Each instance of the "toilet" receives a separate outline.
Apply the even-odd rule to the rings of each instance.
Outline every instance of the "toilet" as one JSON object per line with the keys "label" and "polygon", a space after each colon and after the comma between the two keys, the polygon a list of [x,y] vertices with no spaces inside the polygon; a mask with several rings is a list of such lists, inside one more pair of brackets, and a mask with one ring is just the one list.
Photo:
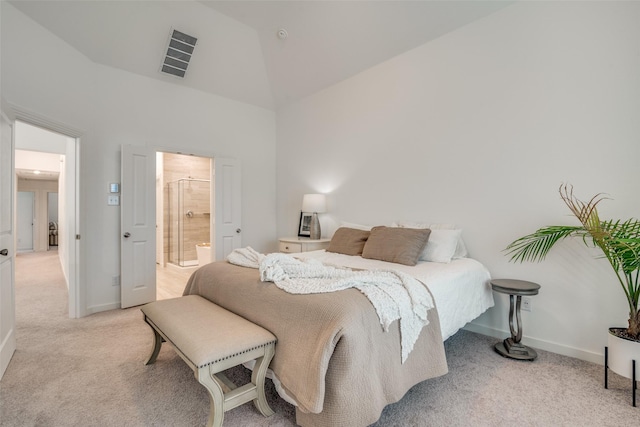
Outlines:
{"label": "toilet", "polygon": [[210,243],[200,243],[196,245],[197,257],[199,267],[211,262],[211,247]]}

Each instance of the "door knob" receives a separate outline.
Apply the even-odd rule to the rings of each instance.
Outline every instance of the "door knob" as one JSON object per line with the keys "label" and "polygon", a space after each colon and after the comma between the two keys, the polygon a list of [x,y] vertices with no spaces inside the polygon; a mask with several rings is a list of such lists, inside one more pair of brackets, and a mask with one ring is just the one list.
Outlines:
{"label": "door knob", "polygon": [[241,233],[241,229],[239,228],[238,228],[236,229],[236,233],[239,233],[237,234]]}
{"label": "door knob", "polygon": [[123,236],[125,237],[123,238],[129,238],[131,236],[129,232],[125,232]]}
{"label": "door knob", "polygon": [[0,251],[0,255],[5,256],[9,255],[8,254],[8,249],[3,249],[1,250]]}

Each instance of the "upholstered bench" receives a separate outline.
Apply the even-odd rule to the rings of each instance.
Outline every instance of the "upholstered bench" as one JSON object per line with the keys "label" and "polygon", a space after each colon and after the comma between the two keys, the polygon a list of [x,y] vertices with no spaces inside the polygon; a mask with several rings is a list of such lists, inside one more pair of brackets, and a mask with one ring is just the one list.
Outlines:
{"label": "upholstered bench", "polygon": [[[226,310],[199,296],[190,295],[177,298],[152,302],[141,307],[146,322],[154,332],[154,342],[152,352],[145,364],[155,363],[163,341],[168,341],[185,362],[194,370],[195,377],[208,390],[211,404],[207,426],[221,426],[224,418],[224,412],[252,400],[257,409],[266,417],[274,413],[266,401],[264,389],[266,371],[275,351],[276,337],[268,331],[237,315]],[[221,371],[255,359],[256,361],[250,383],[237,388]]]}

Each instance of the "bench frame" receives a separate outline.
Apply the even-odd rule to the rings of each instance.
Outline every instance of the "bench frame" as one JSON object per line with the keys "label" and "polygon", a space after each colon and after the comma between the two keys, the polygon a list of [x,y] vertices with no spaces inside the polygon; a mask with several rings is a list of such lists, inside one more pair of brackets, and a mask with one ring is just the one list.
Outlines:
{"label": "bench frame", "polygon": [[[264,390],[265,378],[268,366],[275,353],[275,342],[251,349],[239,354],[233,355],[200,367],[196,366],[160,329],[146,314],[144,319],[154,332],[154,341],[151,354],[145,363],[147,365],[154,363],[157,358],[163,342],[169,342],[177,353],[194,372],[196,379],[207,389],[210,399],[210,409],[207,427],[222,427],[225,412],[250,401],[252,401],[261,414],[267,417],[275,414],[267,402]],[[252,360],[256,360],[250,383],[240,387],[234,385],[222,371]]]}

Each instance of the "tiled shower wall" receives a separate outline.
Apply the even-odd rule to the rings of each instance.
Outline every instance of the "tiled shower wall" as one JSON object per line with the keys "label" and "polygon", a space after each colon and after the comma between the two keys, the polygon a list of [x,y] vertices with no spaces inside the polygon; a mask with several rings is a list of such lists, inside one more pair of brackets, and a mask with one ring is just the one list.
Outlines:
{"label": "tiled shower wall", "polygon": [[[172,203],[173,197],[169,198],[169,183],[184,179],[192,179],[209,180],[211,176],[210,163],[211,159],[170,153],[163,153],[163,183],[164,215],[163,248],[165,262],[169,262],[169,254],[180,254],[180,260],[197,260],[196,244],[210,241],[210,183],[194,181],[183,181],[180,186],[173,184],[174,193],[182,190],[182,204]],[[182,228],[182,239],[177,239],[177,226]],[[192,212],[192,217],[187,216],[188,211]],[[169,239],[170,228],[172,238]],[[171,222],[169,217],[171,211]]]}

